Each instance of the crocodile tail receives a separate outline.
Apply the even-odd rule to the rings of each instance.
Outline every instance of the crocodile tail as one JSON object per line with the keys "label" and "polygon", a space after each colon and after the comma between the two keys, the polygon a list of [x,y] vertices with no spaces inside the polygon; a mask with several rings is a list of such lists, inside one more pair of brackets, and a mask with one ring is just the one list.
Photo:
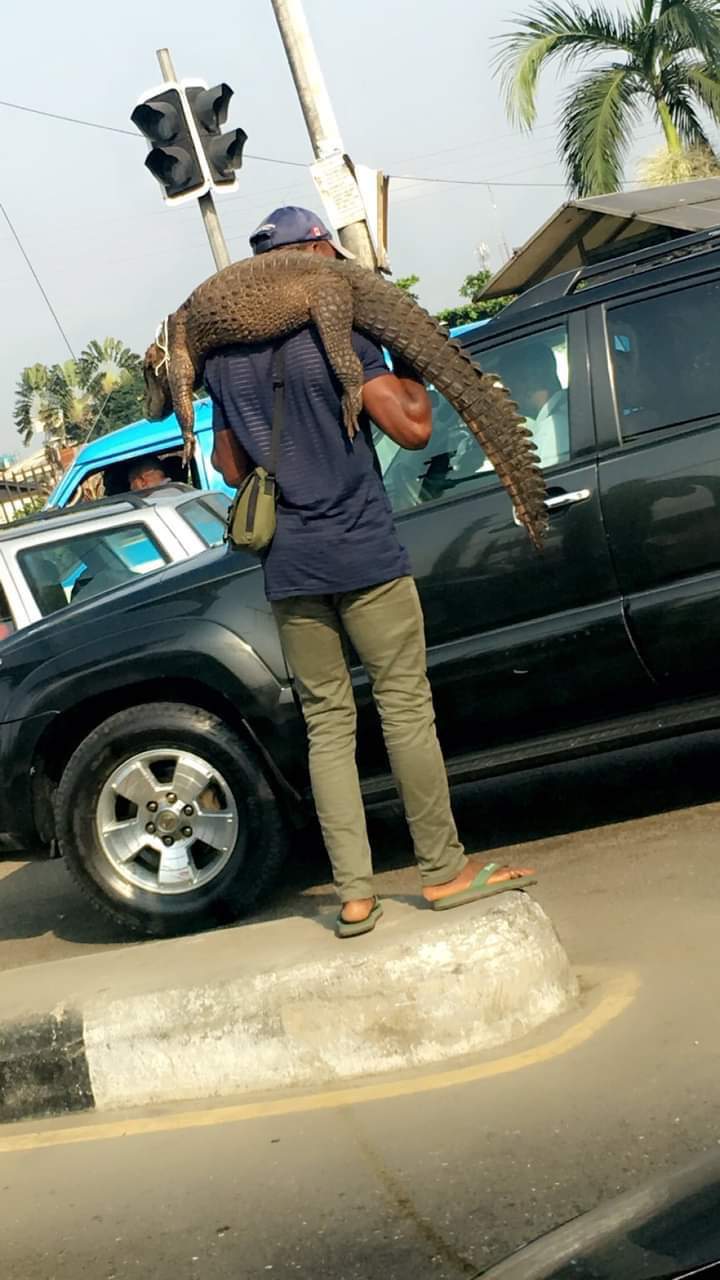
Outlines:
{"label": "crocodile tail", "polygon": [[518,518],[525,527],[534,546],[541,551],[548,522],[545,495],[546,491],[538,455],[529,430],[506,389],[493,375],[483,373],[458,344],[450,339],[433,318],[397,287],[365,273],[355,281],[355,325],[386,346],[444,395],[476,437],[512,500]]}

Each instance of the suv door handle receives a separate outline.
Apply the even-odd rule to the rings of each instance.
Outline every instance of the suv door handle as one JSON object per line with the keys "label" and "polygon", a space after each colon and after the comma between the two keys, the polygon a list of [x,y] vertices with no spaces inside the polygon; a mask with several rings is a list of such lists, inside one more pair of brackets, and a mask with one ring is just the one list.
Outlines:
{"label": "suv door handle", "polygon": [[[545,499],[545,505],[551,514],[556,510],[575,505],[590,499],[592,495],[590,489],[582,489],[580,490],[567,493],[561,493]],[[515,508],[513,508],[513,522],[519,527],[523,527],[521,522],[518,518]]]}
{"label": "suv door handle", "polygon": [[589,500],[591,496],[591,492],[588,488],[566,493],[562,493],[545,500],[545,505],[550,511],[563,507],[572,505]]}

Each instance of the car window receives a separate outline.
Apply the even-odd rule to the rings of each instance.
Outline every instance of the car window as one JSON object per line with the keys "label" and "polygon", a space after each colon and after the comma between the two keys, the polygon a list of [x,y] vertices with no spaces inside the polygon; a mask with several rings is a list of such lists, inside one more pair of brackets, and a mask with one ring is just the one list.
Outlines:
{"label": "car window", "polygon": [[612,308],[607,313],[610,353],[620,429],[625,438],[706,418],[720,415],[720,365],[717,358],[716,318],[720,304],[720,283],[712,281]]}
{"label": "car window", "polygon": [[87,598],[118,587],[168,563],[169,558],[142,524],[94,530],[62,538],[18,552],[18,561],[42,615],[46,616],[74,601]]}
{"label": "car window", "polygon": [[0,585],[0,641],[6,638],[14,632],[15,626],[9,605],[3,588]]}
{"label": "car window", "polygon": [[224,539],[228,509],[230,504],[229,499],[219,494],[210,494],[202,499],[194,499],[183,504],[179,509],[181,514],[208,548],[221,545]]}
{"label": "car window", "polygon": [[[495,373],[509,390],[525,418],[537,447],[543,469],[570,458],[568,393],[569,373],[567,325],[561,324],[541,333],[485,348],[474,356],[485,371]],[[478,442],[445,398],[431,387],[429,391],[433,402],[433,429],[431,441],[423,451],[406,451],[376,431],[376,448],[385,484],[393,509],[399,511],[454,494],[464,494],[485,483],[485,477],[494,470]]]}

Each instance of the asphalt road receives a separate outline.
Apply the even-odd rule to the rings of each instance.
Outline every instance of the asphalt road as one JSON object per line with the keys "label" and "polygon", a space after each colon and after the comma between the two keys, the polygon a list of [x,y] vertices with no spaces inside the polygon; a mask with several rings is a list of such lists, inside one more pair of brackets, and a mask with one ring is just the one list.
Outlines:
{"label": "asphalt road", "polygon": [[[720,1143],[719,911],[716,874],[720,816],[717,735],[656,749],[615,755],[589,766],[565,767],[472,789],[457,801],[461,826],[468,843],[530,856],[542,873],[537,895],[555,923],[586,986],[582,1009],[500,1055],[505,1058],[529,1048],[529,1065],[451,1089],[433,1089],[416,1076],[409,1096],[310,1111],[300,1099],[293,1115],[234,1118],[221,1108],[144,1113],[159,1132],[133,1134],[137,1113],[100,1132],[94,1117],[0,1129],[0,1252],[5,1280],[116,1280],[151,1276],[159,1280],[213,1280],[305,1274],[319,1280],[414,1280],[471,1277],[515,1247],[576,1213]],[[10,871],[1,887],[4,960],[15,949],[15,963],[122,942],[99,929],[65,886],[61,867],[26,866]],[[640,986],[631,1006],[570,1051],[545,1059],[538,1050],[590,1015],[616,975],[634,974]],[[274,903],[274,913],[314,909],[329,893],[318,854],[298,856],[293,882]],[[407,849],[400,824],[387,818],[373,823],[384,893],[408,886]],[[67,1144],[68,1126],[89,1141]],[[31,1150],[7,1149],[22,1136]]]}

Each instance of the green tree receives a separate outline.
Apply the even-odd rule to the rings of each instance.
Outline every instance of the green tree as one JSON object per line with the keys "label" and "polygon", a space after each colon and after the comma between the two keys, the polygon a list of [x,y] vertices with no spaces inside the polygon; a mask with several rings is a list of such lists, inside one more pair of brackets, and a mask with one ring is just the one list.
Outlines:
{"label": "green tree", "polygon": [[85,382],[99,394],[106,397],[121,387],[127,385],[135,374],[141,373],[142,365],[140,357],[116,338],[107,338],[101,342],[94,340],[90,342],[81,354],[80,360]]}
{"label": "green tree", "polygon": [[144,383],[141,358],[117,339],[107,337],[103,342],[91,341],[82,353],[80,360],[86,383],[92,390],[96,405],[96,424],[93,431],[94,437],[143,418],[142,403],[144,396]]}
{"label": "green tree", "polygon": [[62,432],[66,440],[75,441],[82,439],[85,433],[90,431],[97,411],[97,397],[84,372],[81,363],[71,359],[50,368],[50,385],[62,419]]}
{"label": "green tree", "polygon": [[686,146],[713,151],[699,114],[703,110],[715,123],[720,122],[720,3],[716,0],[633,0],[629,13],[612,13],[604,4],[546,0],[515,20],[517,28],[502,39],[496,61],[501,75],[509,118],[530,130],[536,119],[536,95],[541,69],[553,59],[564,71],[606,54],[610,60],[587,67],[566,93],[560,115],[560,149],[571,189],[581,196],[617,190],[621,182],[623,160],[643,111],[649,109],[663,131],[668,152],[679,155]]}
{"label": "green tree", "polygon": [[79,359],[48,366],[39,363],[22,370],[16,389],[14,420],[24,444],[28,445],[37,432],[46,439],[66,443],[81,443],[95,435],[102,434],[142,417],[143,380],[141,358],[116,339],[108,338],[101,342],[93,340],[83,351]]}
{"label": "green tree", "polygon": [[720,161],[713,153],[702,147],[690,147],[678,152],[669,152],[666,147],[658,150],[642,159],[637,170],[639,180],[645,187],[670,185],[674,183],[720,177]]}
{"label": "green tree", "polygon": [[141,369],[131,375],[130,379],[112,393],[106,401],[98,420],[93,436],[103,435],[144,418],[144,404],[145,384]]}
{"label": "green tree", "polygon": [[466,303],[440,311],[437,316],[438,320],[449,328],[490,318],[499,312],[510,300],[509,296],[492,299],[484,299],[481,295],[491,277],[491,272],[486,269],[467,276],[459,291],[462,297],[467,299]]}
{"label": "green tree", "polygon": [[20,510],[16,511],[10,518],[8,523],[11,524],[17,521],[22,520],[44,508],[47,498],[45,494],[38,494],[27,501]]}
{"label": "green tree", "polygon": [[57,423],[58,415],[58,408],[51,385],[50,371],[44,364],[38,363],[23,369],[16,388],[14,420],[24,445],[28,446],[36,433],[44,435],[49,434]]}
{"label": "green tree", "polygon": [[406,277],[401,277],[394,281],[397,287],[401,289],[409,295],[416,303],[419,299],[414,287],[420,283],[420,279],[416,274],[412,274]]}

